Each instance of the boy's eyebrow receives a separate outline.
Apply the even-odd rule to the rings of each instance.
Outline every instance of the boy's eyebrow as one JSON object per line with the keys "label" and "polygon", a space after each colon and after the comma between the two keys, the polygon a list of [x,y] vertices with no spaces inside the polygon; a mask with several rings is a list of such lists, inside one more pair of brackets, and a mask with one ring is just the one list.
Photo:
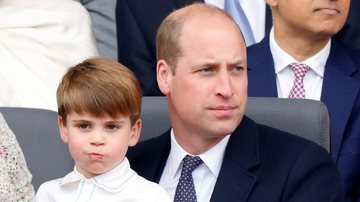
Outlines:
{"label": "boy's eyebrow", "polygon": [[90,120],[80,119],[73,119],[75,120],[71,120],[71,122],[92,122]]}
{"label": "boy's eyebrow", "polygon": [[118,124],[122,124],[126,121],[122,120],[110,120],[105,122],[108,124],[116,124],[114,123]]}

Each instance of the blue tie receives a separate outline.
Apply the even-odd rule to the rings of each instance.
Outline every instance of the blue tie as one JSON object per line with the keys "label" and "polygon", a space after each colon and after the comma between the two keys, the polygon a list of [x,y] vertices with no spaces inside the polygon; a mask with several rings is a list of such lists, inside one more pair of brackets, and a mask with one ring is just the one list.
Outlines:
{"label": "blue tie", "polygon": [[189,155],[186,155],[183,160],[183,165],[181,174],[176,190],[174,200],[174,202],[197,202],[196,193],[193,181],[192,175],[192,171],[201,164],[204,162],[197,156],[193,157]]}
{"label": "blue tie", "polygon": [[238,25],[240,28],[245,39],[246,45],[247,46],[249,46],[255,43],[255,40],[252,31],[251,27],[245,14],[239,2],[239,0],[225,0],[224,10],[230,15],[231,15],[234,20]]}

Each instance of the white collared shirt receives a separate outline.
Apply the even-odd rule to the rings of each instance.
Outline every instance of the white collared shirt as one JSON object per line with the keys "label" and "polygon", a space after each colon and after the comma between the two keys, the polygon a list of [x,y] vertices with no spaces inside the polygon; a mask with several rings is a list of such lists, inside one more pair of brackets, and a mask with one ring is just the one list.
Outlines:
{"label": "white collared shirt", "polygon": [[274,30],[272,29],[269,36],[270,48],[274,62],[276,77],[278,97],[281,98],[287,98],[292,88],[294,83],[295,77],[294,72],[287,66],[291,63],[297,62],[305,64],[309,66],[310,70],[306,73],[303,81],[305,90],[305,99],[321,100],[321,93],[326,62],[329,56],[330,52],[331,40],[326,44],[326,46],[317,53],[311,57],[301,62],[297,61],[290,55],[283,50],[277,43],[274,38]]}
{"label": "white collared shirt", "polygon": [[[213,147],[204,153],[199,155],[198,156],[202,159],[203,163],[192,172],[196,192],[197,200],[199,202],[209,202],[222,164],[222,163],[226,147],[230,137],[228,134],[225,138]],[[171,150],[159,183],[168,193],[173,200],[176,188],[181,174],[182,166],[182,161],[184,157],[189,154],[177,143],[172,129],[171,132]]]}
{"label": "white collared shirt", "polygon": [[172,200],[164,190],[162,187],[139,176],[136,172],[131,169],[127,158],[124,158],[121,164],[106,173],[97,176],[89,179],[84,176],[74,168],[74,171],[62,178],[46,182],[40,186],[35,198],[34,201],[40,202],[59,201],[70,201],[68,202],[78,201],[95,202],[104,201],[109,202],[114,201],[151,202],[171,202]]}
{"label": "white collared shirt", "polygon": [[[244,12],[248,19],[248,21],[252,30],[254,37],[256,43],[260,42],[264,37],[265,35],[265,27],[266,19],[265,21],[266,11],[266,5],[265,0],[239,0],[239,2]],[[224,6],[225,0],[205,0],[205,3],[213,5],[219,8],[224,9]]]}

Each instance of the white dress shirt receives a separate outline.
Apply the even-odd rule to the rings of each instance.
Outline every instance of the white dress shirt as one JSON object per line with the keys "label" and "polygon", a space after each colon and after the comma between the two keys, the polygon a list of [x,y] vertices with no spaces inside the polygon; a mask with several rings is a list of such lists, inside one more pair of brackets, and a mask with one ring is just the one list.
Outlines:
{"label": "white dress shirt", "polygon": [[331,43],[330,39],[326,46],[317,53],[304,61],[297,61],[291,56],[282,49],[277,43],[274,38],[274,31],[273,28],[270,32],[270,36],[269,40],[270,44],[270,49],[273,57],[276,76],[278,98],[288,98],[289,94],[294,83],[295,77],[294,73],[288,65],[295,62],[302,63],[307,65],[311,68],[305,75],[303,80],[305,91],[305,98],[307,99],[320,100],[324,74],[326,62],[329,56]]}
{"label": "white dress shirt", "polygon": [[172,200],[164,190],[162,187],[139,176],[136,172],[131,169],[126,157],[121,164],[106,173],[97,176],[89,179],[80,174],[75,167],[74,171],[62,178],[46,182],[40,186],[35,198],[34,201],[38,202],[61,201],[74,202],[72,201],[84,202],[97,202],[101,201],[112,202],[119,201],[128,202],[171,202]]}
{"label": "white dress shirt", "polygon": [[[192,173],[194,183],[198,202],[209,202],[221,167],[226,147],[230,137],[230,134],[221,141],[216,145],[209,150],[202,154],[197,155],[202,159],[203,163],[195,169]],[[159,183],[168,193],[173,200],[176,188],[181,174],[182,166],[182,160],[188,153],[184,150],[181,147],[177,142],[173,133],[173,130],[171,130],[171,148],[170,153],[165,166]],[[192,156],[192,154],[188,154]]]}
{"label": "white dress shirt", "polygon": [[[265,0],[239,0],[239,2],[244,12],[248,19],[248,21],[252,30],[254,37],[256,43],[261,41],[264,38],[265,34],[265,20],[266,4]],[[207,3],[215,6],[219,8],[224,9],[224,4],[225,0],[205,0],[205,3]]]}

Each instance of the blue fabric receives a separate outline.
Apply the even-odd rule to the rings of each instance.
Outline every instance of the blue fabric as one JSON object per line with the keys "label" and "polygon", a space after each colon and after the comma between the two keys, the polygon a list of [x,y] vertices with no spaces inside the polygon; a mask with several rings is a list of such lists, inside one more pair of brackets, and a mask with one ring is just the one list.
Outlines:
{"label": "blue fabric", "polygon": [[224,9],[225,11],[231,15],[234,20],[238,25],[239,26],[244,37],[245,38],[246,46],[249,46],[255,43],[255,41],[251,27],[248,21],[247,17],[244,12],[238,0],[225,0]]}
{"label": "blue fabric", "polygon": [[[342,178],[345,191],[346,201],[360,201],[360,104],[360,51],[332,40],[330,54],[325,67],[321,99],[325,104],[329,111],[331,122],[331,154],[337,165]],[[265,37],[261,42],[248,48],[248,95],[254,97],[277,97],[276,77],[273,58],[270,49],[269,42],[269,38]]]}

